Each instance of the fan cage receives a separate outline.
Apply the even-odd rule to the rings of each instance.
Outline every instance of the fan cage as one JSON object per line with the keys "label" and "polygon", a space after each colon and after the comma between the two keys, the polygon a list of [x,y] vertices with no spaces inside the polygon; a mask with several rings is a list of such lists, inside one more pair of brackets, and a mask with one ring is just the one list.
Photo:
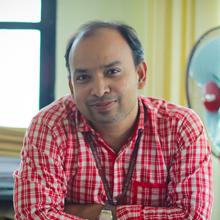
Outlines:
{"label": "fan cage", "polygon": [[[210,39],[210,37],[215,36],[216,36],[216,31],[219,31],[219,37],[220,35],[220,26],[218,26],[210,29],[201,36],[197,41],[191,51],[189,57],[187,64],[186,75],[185,87],[186,93],[186,99],[188,107],[192,109],[192,104],[190,100],[189,84],[190,72],[190,67],[193,56],[194,56],[197,49],[197,48],[206,43],[207,39]],[[209,138],[209,133],[206,127],[207,126],[205,126],[211,146],[213,155],[219,158],[220,158],[220,149],[217,149],[217,147],[215,147],[210,137]]]}

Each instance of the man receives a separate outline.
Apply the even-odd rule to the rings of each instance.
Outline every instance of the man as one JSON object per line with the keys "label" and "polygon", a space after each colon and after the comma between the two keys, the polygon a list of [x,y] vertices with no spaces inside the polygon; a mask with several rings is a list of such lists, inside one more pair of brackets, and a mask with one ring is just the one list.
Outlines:
{"label": "man", "polygon": [[198,116],[190,110],[158,99],[138,97],[138,89],[142,89],[145,84],[147,67],[144,61],[143,49],[133,29],[126,25],[116,23],[98,22],[91,22],[81,27],[70,41],[66,53],[66,62],[69,73],[69,85],[71,94],[60,99],[43,109],[34,118],[26,134],[22,151],[21,169],[14,173],[15,182],[14,205],[16,219],[114,219],[210,219],[212,203],[211,172],[211,157],[210,148],[207,142],[204,129]]}

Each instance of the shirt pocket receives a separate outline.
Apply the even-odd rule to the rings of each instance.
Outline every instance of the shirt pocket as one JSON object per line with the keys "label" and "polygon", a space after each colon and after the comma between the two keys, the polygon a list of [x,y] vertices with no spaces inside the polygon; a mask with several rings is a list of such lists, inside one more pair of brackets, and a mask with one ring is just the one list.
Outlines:
{"label": "shirt pocket", "polygon": [[132,200],[132,204],[136,204],[140,205],[158,207],[165,206],[166,202],[167,192],[167,184],[165,183],[158,183],[142,182],[134,180],[132,184],[132,195],[133,193]]}

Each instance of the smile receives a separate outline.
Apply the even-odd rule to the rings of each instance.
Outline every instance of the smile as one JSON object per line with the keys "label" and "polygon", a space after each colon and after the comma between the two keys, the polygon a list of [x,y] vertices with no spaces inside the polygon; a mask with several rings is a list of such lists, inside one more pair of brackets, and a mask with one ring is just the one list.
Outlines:
{"label": "smile", "polygon": [[91,107],[97,111],[100,112],[105,112],[111,110],[111,109],[115,104],[117,101],[115,100],[111,100],[113,101],[102,101],[91,104],[90,107]]}

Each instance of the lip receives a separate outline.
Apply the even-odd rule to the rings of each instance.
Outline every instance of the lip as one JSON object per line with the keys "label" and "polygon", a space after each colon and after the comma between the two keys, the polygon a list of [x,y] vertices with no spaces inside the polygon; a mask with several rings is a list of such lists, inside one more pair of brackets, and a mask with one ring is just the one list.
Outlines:
{"label": "lip", "polygon": [[112,100],[110,101],[101,101],[91,104],[90,107],[91,107],[98,111],[99,112],[103,112],[110,111],[113,106],[115,105],[116,101],[117,100]]}

